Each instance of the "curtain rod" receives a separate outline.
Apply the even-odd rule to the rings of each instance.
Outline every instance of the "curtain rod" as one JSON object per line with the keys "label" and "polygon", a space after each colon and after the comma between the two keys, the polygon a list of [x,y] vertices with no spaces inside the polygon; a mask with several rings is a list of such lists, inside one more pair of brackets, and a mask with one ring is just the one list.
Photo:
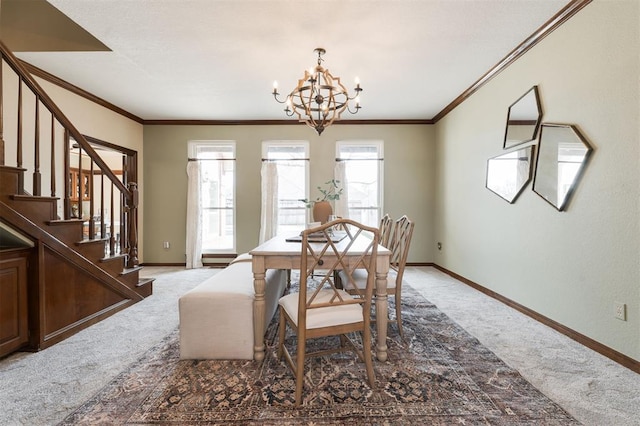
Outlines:
{"label": "curtain rod", "polygon": [[236,161],[236,159],[234,158],[212,159],[214,158],[206,159],[192,158],[188,158],[187,160],[188,162],[197,161]]}
{"label": "curtain rod", "polygon": [[288,161],[310,161],[310,159],[308,158],[304,158],[286,159],[266,159],[264,158],[260,161],[265,162],[269,162]]}
{"label": "curtain rod", "polygon": [[[264,159],[264,158],[260,160],[263,162],[292,161],[310,161],[310,158],[288,159]],[[335,161],[339,162],[344,161],[384,161],[384,158],[353,159],[347,159],[335,158]],[[208,159],[188,158],[188,161],[236,161],[236,158],[230,159],[225,158],[221,159]]]}
{"label": "curtain rod", "polygon": [[346,161],[384,161],[384,158],[372,158],[356,159],[348,158],[350,159],[344,158],[335,158],[336,163],[337,162]]}

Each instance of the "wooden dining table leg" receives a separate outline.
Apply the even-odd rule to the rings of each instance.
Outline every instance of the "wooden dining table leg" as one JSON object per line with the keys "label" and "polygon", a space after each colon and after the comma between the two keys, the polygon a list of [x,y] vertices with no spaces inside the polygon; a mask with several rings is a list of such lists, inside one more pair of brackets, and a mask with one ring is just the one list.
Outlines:
{"label": "wooden dining table leg", "polygon": [[265,347],[264,342],[265,326],[265,281],[266,271],[264,258],[260,256],[252,256],[252,268],[254,279],[253,323],[254,329],[254,361],[262,361],[265,357]]}
{"label": "wooden dining table leg", "polygon": [[387,360],[387,345],[386,345],[388,321],[388,308],[387,285],[387,279],[388,267],[387,270],[380,270],[376,272],[376,294],[375,309],[377,333],[377,339],[376,356],[379,361],[384,362]]}

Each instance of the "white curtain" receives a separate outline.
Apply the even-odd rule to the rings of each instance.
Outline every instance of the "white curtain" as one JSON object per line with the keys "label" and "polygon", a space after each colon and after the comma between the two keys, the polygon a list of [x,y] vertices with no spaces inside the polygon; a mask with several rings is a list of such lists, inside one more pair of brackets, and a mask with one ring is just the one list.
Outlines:
{"label": "white curtain", "polygon": [[261,222],[259,240],[259,245],[274,237],[277,233],[278,203],[278,182],[277,165],[273,162],[265,161],[262,163],[261,176]]}
{"label": "white curtain", "polygon": [[200,163],[197,161],[188,161],[187,166],[188,183],[187,204],[187,219],[186,238],[186,269],[199,268],[203,266],[202,261],[202,218],[200,190]]}
{"label": "white curtain", "polygon": [[344,189],[339,199],[335,201],[335,215],[344,218],[349,218],[348,207],[348,195],[347,186],[346,165],[346,161],[336,161],[334,171],[334,179],[340,182],[339,186]]}

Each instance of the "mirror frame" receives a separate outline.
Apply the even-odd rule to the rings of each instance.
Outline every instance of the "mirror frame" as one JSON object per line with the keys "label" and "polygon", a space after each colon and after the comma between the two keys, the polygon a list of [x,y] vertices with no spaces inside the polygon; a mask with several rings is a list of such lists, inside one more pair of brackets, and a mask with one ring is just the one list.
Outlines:
{"label": "mirror frame", "polygon": [[[488,159],[487,163],[486,180],[485,187],[492,192],[511,204],[515,202],[518,197],[524,190],[532,178],[533,168],[533,157],[534,145],[528,145]],[[515,174],[506,177],[502,183],[508,185],[510,184],[515,187],[514,192],[509,194],[500,192],[499,188],[495,186],[493,188],[490,186],[491,182],[491,175],[492,163],[499,161],[513,159],[511,160],[521,161],[524,157],[528,163],[526,179],[522,182],[518,182],[518,171],[516,167]],[[509,158],[515,154],[516,158]]]}
{"label": "mirror frame", "polygon": [[[569,124],[565,124],[543,123],[540,132],[540,138],[536,155],[536,165],[532,188],[534,192],[559,211],[565,210],[582,176],[593,151],[592,147],[580,132],[576,126]],[[544,140],[551,130],[560,128],[569,130],[573,133],[576,142],[583,144],[585,148],[585,152],[578,168],[573,177],[572,181],[563,197],[562,201],[558,202],[554,202],[550,200],[548,195],[543,194],[537,186],[540,176],[542,170],[544,170],[544,166],[551,167],[554,165],[545,163],[546,157],[541,157],[541,153],[550,142]],[[556,159],[555,166],[560,162]]]}
{"label": "mirror frame", "polygon": [[[508,107],[503,144],[503,149],[507,149],[529,142],[536,141],[540,128],[543,114],[538,90],[538,86],[534,86]],[[513,115],[515,111],[519,106],[525,105],[528,96],[534,96],[535,106],[537,110],[537,116],[533,117],[536,111],[531,111],[532,115],[530,118],[527,114],[524,120],[520,117],[514,118]],[[533,131],[529,138],[528,134],[526,138],[516,139],[512,143],[508,143],[509,129],[513,129],[515,126],[532,125],[534,126]]]}

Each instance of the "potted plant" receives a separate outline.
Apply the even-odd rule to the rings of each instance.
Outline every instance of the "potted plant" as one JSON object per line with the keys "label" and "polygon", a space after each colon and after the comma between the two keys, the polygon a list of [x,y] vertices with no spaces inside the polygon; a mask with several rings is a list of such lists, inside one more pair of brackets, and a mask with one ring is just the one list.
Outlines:
{"label": "potted plant", "polygon": [[342,193],[343,193],[343,189],[340,185],[340,180],[332,179],[324,183],[324,187],[319,185],[317,188],[321,195],[314,200],[304,199],[299,199],[305,204],[307,208],[313,208],[313,220],[323,223],[327,222],[328,218],[333,212],[331,202],[335,200],[339,200]]}

